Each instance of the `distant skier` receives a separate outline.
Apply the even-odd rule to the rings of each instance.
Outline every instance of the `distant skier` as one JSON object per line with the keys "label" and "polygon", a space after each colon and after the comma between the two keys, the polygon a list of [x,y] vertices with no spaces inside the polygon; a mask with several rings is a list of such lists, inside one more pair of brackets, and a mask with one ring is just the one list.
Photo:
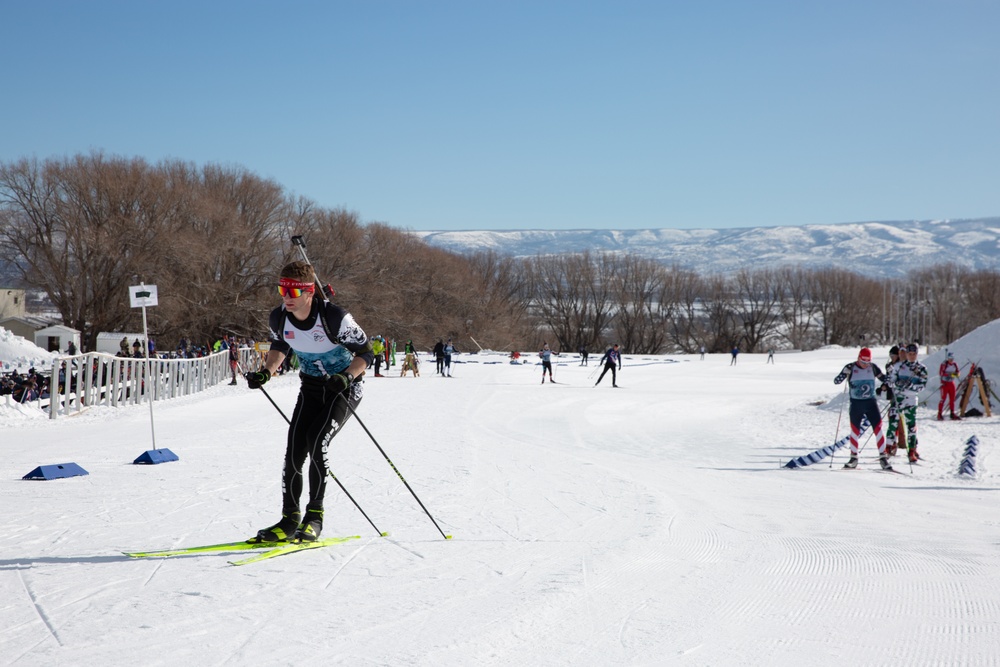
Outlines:
{"label": "distant skier", "polygon": [[544,384],[546,370],[548,371],[550,383],[553,383],[551,358],[552,352],[547,342],[545,342],[539,353],[539,357],[541,358],[542,368],[542,378],[541,383]]}
{"label": "distant skier", "polygon": [[602,357],[601,362],[604,363],[604,368],[597,381],[594,386],[598,386],[606,373],[610,370],[612,374],[613,387],[619,387],[616,383],[616,365],[619,371],[621,368],[621,357],[618,344],[615,344],[606,351]]}
{"label": "distant skier", "polygon": [[452,355],[458,352],[457,348],[452,343],[452,339],[449,338],[443,348],[444,360],[444,377],[452,377],[451,372],[451,367]]}
{"label": "distant skier", "polygon": [[884,383],[888,380],[879,367],[871,362],[871,351],[867,348],[861,348],[856,362],[847,364],[834,379],[834,384],[839,384],[848,379],[850,402],[849,414],[851,427],[850,441],[851,457],[843,468],[852,469],[857,467],[859,449],[858,442],[862,421],[866,416],[876,436],[880,464],[883,469],[892,470],[891,466],[888,462],[885,451],[885,440],[882,430],[882,422],[880,410],[876,398],[876,379]]}

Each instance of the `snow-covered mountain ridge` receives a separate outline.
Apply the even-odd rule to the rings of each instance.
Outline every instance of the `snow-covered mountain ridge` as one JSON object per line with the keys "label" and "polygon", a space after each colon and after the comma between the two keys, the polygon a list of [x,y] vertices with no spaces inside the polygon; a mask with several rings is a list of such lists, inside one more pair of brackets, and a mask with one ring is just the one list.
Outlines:
{"label": "snow-covered mountain ridge", "polygon": [[630,253],[705,273],[726,273],[749,267],[800,265],[811,267],[839,266],[873,278],[902,276],[912,269],[948,262],[952,262],[970,269],[1000,269],[1000,217],[974,219],[844,223],[836,224],[722,229],[568,230],[446,231],[416,231],[410,232],[432,246],[460,253],[490,250],[517,257],[590,251]]}

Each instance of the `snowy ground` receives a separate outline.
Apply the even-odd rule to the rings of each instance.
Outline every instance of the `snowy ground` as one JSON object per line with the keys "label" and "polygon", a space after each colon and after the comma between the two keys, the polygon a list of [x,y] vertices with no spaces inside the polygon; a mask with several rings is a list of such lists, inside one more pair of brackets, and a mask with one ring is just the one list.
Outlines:
{"label": "snowy ground", "polygon": [[[361,535],[355,542],[235,568],[224,555],[133,561],[119,552],[220,542],[249,536],[278,517],[285,422],[259,391],[227,386],[155,406],[156,446],[174,451],[181,460],[151,467],[130,465],[152,442],[148,407],[94,410],[55,422],[0,405],[0,495],[4,536],[0,543],[0,663],[16,665],[244,665],[248,664],[427,665],[993,665],[1000,663],[1000,463],[993,451],[1000,437],[1000,417],[937,422],[926,408],[918,420],[923,466],[894,461],[904,475],[878,473],[873,442],[864,449],[859,471],[840,471],[845,453],[798,471],[779,468],[788,460],[834,442],[848,432],[841,391],[831,380],[857,351],[832,349],[775,356],[742,355],[734,368],[727,356],[626,357],[617,388],[594,386],[594,369],[563,358],[556,367],[557,385],[541,385],[538,365],[510,366],[502,356],[464,355],[451,380],[435,376],[432,363],[423,363],[423,377],[370,379],[359,414],[451,540],[444,540],[357,423],[350,423],[333,443],[334,472],[381,530],[392,534],[381,539],[333,483],[329,487],[325,535]],[[90,475],[54,481],[21,481],[36,465],[76,462]],[[286,376],[265,386],[287,415],[292,409],[298,381]],[[956,474],[965,442],[973,434],[981,441],[974,479]]]}

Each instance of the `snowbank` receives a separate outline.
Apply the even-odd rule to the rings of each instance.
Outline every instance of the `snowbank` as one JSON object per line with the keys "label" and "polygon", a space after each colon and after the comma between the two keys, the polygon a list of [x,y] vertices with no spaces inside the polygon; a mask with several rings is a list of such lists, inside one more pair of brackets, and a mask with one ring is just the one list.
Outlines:
{"label": "snowbank", "polygon": [[15,369],[27,371],[29,367],[35,367],[41,370],[50,368],[53,360],[59,355],[47,351],[20,336],[16,335],[4,328],[0,327],[0,370],[7,372]]}
{"label": "snowbank", "polygon": [[972,363],[983,369],[985,376],[988,380],[995,381],[1000,377],[1000,318],[979,327],[956,341],[919,360],[927,367],[929,376],[927,388],[920,395],[921,402],[937,396],[940,388],[940,381],[938,377],[938,370],[948,351],[954,352],[955,360],[961,368],[962,378],[968,375]]}

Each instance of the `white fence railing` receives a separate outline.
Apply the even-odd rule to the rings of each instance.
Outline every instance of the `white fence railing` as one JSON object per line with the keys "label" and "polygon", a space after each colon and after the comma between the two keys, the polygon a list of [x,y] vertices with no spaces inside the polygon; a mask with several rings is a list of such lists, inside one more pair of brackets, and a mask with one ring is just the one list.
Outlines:
{"label": "white fence railing", "polygon": [[[53,361],[48,410],[51,419],[78,413],[89,407],[98,405],[114,407],[140,404],[149,400],[159,401],[197,393],[232,378],[228,350],[223,350],[205,357],[188,359],[136,358],[119,357],[96,352],[60,357]],[[250,348],[240,348],[240,363],[243,369],[256,368],[260,357],[258,352]]]}

